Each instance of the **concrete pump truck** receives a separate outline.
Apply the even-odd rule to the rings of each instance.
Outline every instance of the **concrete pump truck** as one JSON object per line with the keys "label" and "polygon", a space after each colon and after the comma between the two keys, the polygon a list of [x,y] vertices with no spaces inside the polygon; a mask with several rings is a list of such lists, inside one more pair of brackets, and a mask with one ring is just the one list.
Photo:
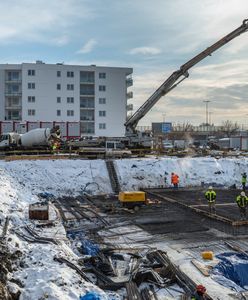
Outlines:
{"label": "concrete pump truck", "polygon": [[137,132],[136,127],[138,123],[150,110],[158,101],[161,97],[167,94],[172,90],[179,84],[184,80],[189,77],[188,70],[208,56],[211,56],[211,54],[226,44],[230,41],[248,30],[248,19],[245,19],[239,27],[230,33],[225,36],[215,43],[203,51],[181,66],[178,70],[173,72],[164,82],[147,100],[125,123],[126,129],[126,137],[128,141],[128,145],[132,147],[138,147],[139,145],[143,145],[148,144],[149,140],[151,141],[151,137],[146,136],[140,134],[142,133]]}

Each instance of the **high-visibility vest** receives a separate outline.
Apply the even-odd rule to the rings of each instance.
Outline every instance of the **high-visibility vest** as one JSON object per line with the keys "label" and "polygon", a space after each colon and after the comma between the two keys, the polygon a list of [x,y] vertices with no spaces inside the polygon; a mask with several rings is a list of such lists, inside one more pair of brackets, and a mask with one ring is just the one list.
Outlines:
{"label": "high-visibility vest", "polygon": [[212,190],[210,190],[206,192],[205,195],[205,196],[209,203],[211,203],[215,202],[216,196],[216,192]]}
{"label": "high-visibility vest", "polygon": [[246,207],[248,203],[248,198],[247,196],[243,196],[239,195],[236,197],[236,201],[239,207]]}
{"label": "high-visibility vest", "polygon": [[247,177],[246,176],[242,176],[241,183],[244,184],[247,182]]}
{"label": "high-visibility vest", "polygon": [[171,177],[171,183],[174,184],[178,184],[179,182],[179,176],[177,174],[173,174]]}

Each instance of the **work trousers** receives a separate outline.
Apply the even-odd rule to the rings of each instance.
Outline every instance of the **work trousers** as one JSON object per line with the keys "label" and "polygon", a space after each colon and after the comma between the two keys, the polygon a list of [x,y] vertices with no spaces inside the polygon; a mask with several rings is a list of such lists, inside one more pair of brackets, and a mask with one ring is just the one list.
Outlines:
{"label": "work trousers", "polygon": [[241,220],[246,220],[246,207],[241,207],[239,206],[240,213],[241,217]]}
{"label": "work trousers", "polygon": [[174,185],[173,183],[174,189],[178,189],[178,183],[174,183]]}
{"label": "work trousers", "polygon": [[246,187],[246,183],[242,183],[242,190],[245,191]]}
{"label": "work trousers", "polygon": [[210,202],[209,200],[208,204],[209,208],[209,213],[212,214],[212,213],[216,214],[215,201],[214,202]]}

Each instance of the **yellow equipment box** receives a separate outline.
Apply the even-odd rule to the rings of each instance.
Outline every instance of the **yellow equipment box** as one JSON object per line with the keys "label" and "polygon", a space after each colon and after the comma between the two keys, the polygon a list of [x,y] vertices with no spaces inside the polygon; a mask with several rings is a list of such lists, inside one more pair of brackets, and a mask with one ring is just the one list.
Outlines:
{"label": "yellow equipment box", "polygon": [[213,252],[211,251],[203,251],[201,254],[203,259],[206,259],[213,260]]}
{"label": "yellow equipment box", "polygon": [[141,191],[132,191],[134,192],[128,191],[124,191],[126,192],[119,192],[119,194],[118,198],[120,202],[128,203],[137,202],[145,202],[146,200],[146,193]]}

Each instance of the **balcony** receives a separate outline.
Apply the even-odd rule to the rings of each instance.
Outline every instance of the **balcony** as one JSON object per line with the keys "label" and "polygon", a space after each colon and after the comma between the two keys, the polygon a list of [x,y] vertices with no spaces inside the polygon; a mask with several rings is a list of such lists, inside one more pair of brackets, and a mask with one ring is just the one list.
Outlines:
{"label": "balcony", "polygon": [[132,111],[133,109],[133,104],[128,104],[126,108],[127,110],[128,111]]}
{"label": "balcony", "polygon": [[133,92],[128,92],[126,95],[127,99],[129,99],[133,98]]}
{"label": "balcony", "polygon": [[126,86],[128,87],[133,86],[133,79],[131,78],[127,78],[126,81]]}

